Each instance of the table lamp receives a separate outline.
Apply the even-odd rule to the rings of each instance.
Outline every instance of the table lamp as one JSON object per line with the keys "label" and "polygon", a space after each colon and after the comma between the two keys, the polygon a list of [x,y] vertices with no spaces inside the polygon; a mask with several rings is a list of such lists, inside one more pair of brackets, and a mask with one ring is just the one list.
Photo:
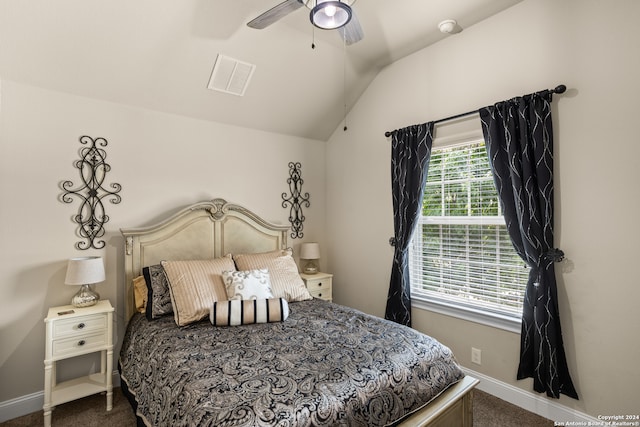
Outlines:
{"label": "table lamp", "polygon": [[99,294],[91,289],[90,285],[96,283],[105,281],[105,271],[102,257],[81,257],[69,259],[66,273],[65,284],[70,285],[81,285],[80,289],[71,300],[71,304],[76,307],[88,307],[96,304],[100,298]]}
{"label": "table lamp", "polygon": [[313,242],[313,243],[301,243],[300,259],[307,261],[303,269],[303,273],[308,274],[314,274],[318,272],[318,267],[316,262],[320,257],[320,249],[318,243]]}

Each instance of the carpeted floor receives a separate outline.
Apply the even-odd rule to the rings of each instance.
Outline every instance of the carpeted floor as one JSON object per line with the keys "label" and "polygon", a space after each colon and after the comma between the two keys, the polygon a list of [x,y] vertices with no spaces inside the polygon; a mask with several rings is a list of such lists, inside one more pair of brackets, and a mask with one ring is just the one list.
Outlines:
{"label": "carpeted floor", "polygon": [[[114,389],[113,410],[109,412],[105,411],[105,397],[99,394],[91,396],[58,406],[52,413],[52,427],[136,427],[136,422],[134,414],[127,400],[119,388]],[[554,425],[553,421],[545,419],[479,390],[475,390],[473,411],[474,427],[505,427],[509,426],[526,427],[545,427]],[[43,425],[43,417],[42,410],[38,412],[1,423],[0,427],[27,427]]]}
{"label": "carpeted floor", "polygon": [[474,427],[504,427],[508,426],[531,427],[550,427],[554,426],[554,422],[518,407],[487,393],[477,390],[474,390],[473,409],[473,413]]}

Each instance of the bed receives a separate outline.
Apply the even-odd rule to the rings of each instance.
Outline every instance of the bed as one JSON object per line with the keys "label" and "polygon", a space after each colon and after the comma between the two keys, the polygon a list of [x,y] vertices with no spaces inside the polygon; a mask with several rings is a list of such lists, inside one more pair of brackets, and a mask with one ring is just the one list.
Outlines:
{"label": "bed", "polygon": [[[269,264],[274,298],[257,299],[271,307],[271,301],[280,301],[279,309],[267,309],[267,317],[277,313],[279,317],[245,322],[248,306],[242,309],[239,324],[216,323],[215,307],[228,307],[220,294],[208,306],[208,317],[190,318],[186,316],[179,288],[172,267],[217,262],[227,263],[232,253],[234,265],[239,270],[244,259],[261,260],[264,254],[286,254],[289,227],[269,223],[248,209],[219,199],[190,205],[171,214],[156,225],[124,229],[125,307],[128,323],[118,363],[122,388],[137,415],[138,425],[155,426],[177,425],[272,426],[387,426],[472,426],[472,391],[478,381],[462,373],[449,349],[432,338],[406,327],[334,303],[289,292],[288,284],[281,288],[280,264]],[[154,266],[162,265],[171,285],[171,304],[155,304],[150,299],[142,310],[136,294],[142,283],[150,283]],[[160,315],[149,316],[155,309]]]}

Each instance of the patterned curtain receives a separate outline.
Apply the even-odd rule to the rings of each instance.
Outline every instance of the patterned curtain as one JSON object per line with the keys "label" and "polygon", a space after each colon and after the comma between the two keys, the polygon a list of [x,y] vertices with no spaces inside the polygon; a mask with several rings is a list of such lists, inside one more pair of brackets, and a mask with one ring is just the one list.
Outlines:
{"label": "patterned curtain", "polygon": [[394,255],[385,318],[407,326],[411,326],[411,310],[410,287],[408,260],[408,248],[419,214],[422,205],[423,193],[426,181],[433,137],[434,122],[412,126],[392,132],[392,157],[391,161],[392,191],[394,219]]}
{"label": "patterned curtain", "polygon": [[557,290],[554,263],[562,260],[564,253],[554,248],[553,219],[553,136],[550,104],[553,93],[545,91],[502,102],[479,110],[490,163],[510,237],[517,252],[531,268],[523,305],[520,359],[517,378],[534,378],[534,391],[545,392],[549,397],[559,398],[560,393],[579,399],[569,374],[564,350],[558,309]]}

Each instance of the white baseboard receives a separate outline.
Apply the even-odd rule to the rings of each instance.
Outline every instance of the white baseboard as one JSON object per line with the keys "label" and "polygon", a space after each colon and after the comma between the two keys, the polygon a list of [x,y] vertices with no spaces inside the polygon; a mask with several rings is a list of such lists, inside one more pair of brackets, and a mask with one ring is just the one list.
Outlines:
{"label": "white baseboard", "polygon": [[[41,391],[6,401],[0,403],[0,423],[19,417],[42,410],[44,403],[44,391]],[[114,371],[112,376],[113,386],[116,387],[120,387],[120,379],[118,371]]]}
{"label": "white baseboard", "polygon": [[38,392],[34,393],[6,401],[0,403],[0,422],[4,422],[27,414],[35,412],[38,410],[42,410],[44,402],[44,394],[43,390]]}
{"label": "white baseboard", "polygon": [[601,421],[593,417],[550,400],[536,393],[527,391],[495,379],[467,368],[463,368],[465,373],[479,380],[478,389],[526,410],[556,422],[561,425],[567,422],[579,422],[579,425],[600,425]]}

